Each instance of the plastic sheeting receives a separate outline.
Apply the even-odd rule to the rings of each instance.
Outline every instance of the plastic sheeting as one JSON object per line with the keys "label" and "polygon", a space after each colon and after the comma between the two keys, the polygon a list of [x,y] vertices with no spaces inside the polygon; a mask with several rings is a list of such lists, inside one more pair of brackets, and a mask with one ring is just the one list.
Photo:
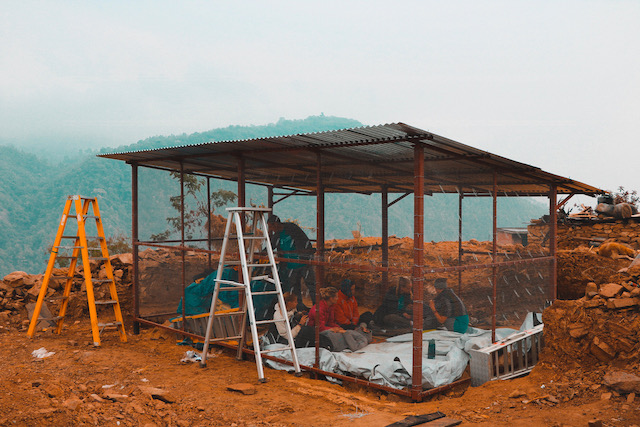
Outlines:
{"label": "plastic sheeting", "polygon": [[[411,377],[413,352],[412,333],[392,337],[381,343],[370,344],[358,351],[333,353],[325,349],[320,349],[319,369],[342,375],[353,375],[377,384],[393,388],[402,389],[411,386]],[[426,388],[433,388],[452,383],[461,377],[470,359],[469,350],[481,348],[491,344],[491,331],[471,328],[464,334],[441,330],[423,332],[422,384]],[[301,365],[313,366],[315,359],[315,348],[301,348],[296,350]],[[496,339],[500,340],[520,331],[508,328],[497,328]],[[436,351],[435,358],[431,359],[427,357],[428,344],[431,339],[435,340]],[[291,366],[267,360],[266,364],[276,369],[291,370]],[[287,350],[271,354],[276,357],[291,361],[291,352]],[[533,325],[532,315],[530,312],[520,330],[530,329]],[[265,349],[275,349],[286,346],[280,344],[272,344]]]}

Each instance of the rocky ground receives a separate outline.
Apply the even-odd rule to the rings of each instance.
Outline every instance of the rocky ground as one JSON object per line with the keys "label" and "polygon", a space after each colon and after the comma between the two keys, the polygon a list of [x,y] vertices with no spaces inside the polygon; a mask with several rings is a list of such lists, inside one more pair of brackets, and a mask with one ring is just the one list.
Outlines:
{"label": "rocky ground", "polygon": [[[126,319],[129,332],[127,343],[120,342],[114,332],[103,334],[102,347],[93,347],[81,280],[76,284],[67,323],[60,335],[40,330],[32,340],[26,336],[27,316],[26,304],[34,301],[40,277],[14,272],[0,283],[0,425],[120,425],[125,426],[258,425],[386,425],[412,415],[440,411],[451,418],[481,425],[599,425],[640,425],[640,319],[636,269],[621,270],[629,260],[613,260],[584,249],[578,251],[562,251],[559,262],[572,266],[564,276],[560,268],[559,283],[577,276],[586,283],[574,286],[579,299],[556,302],[544,312],[546,346],[541,361],[529,376],[513,380],[491,382],[479,387],[460,387],[421,403],[413,403],[400,397],[348,384],[341,386],[312,378],[310,374],[297,377],[282,371],[266,370],[268,383],[258,383],[253,360],[238,361],[230,350],[214,349],[206,369],[191,361],[181,361],[191,348],[177,345],[175,337],[156,329],[144,329],[140,335],[132,335],[130,320]],[[130,309],[128,282],[130,273],[127,255],[114,256],[113,262],[124,309]],[[38,351],[52,354],[42,358],[33,355]]]}

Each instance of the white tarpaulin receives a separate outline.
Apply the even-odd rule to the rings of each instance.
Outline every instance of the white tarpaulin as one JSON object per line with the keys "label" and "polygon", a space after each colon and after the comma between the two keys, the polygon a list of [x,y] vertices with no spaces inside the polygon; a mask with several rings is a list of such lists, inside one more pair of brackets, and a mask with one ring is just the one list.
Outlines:
{"label": "white tarpaulin", "polygon": [[[321,348],[319,366],[322,370],[343,375],[353,375],[377,384],[400,389],[411,386],[411,377],[413,352],[412,333],[389,338],[384,342],[369,345],[355,352],[347,351],[336,353]],[[441,330],[423,332],[422,385],[428,388],[437,387],[451,383],[459,379],[466,368],[470,358],[467,350],[481,348],[491,344],[491,331],[483,330],[470,327],[466,334]],[[315,348],[301,348],[296,350],[301,365],[313,366],[315,361]],[[497,328],[496,333],[496,340],[500,340],[519,331],[511,328]],[[267,360],[266,364],[276,369],[291,370],[291,366]],[[434,359],[427,358],[429,340],[434,340],[436,350]],[[291,360],[291,352],[287,351],[269,353],[275,357]],[[520,329],[527,329],[533,326],[531,312]],[[286,346],[280,344],[271,344],[264,349],[275,349]]]}

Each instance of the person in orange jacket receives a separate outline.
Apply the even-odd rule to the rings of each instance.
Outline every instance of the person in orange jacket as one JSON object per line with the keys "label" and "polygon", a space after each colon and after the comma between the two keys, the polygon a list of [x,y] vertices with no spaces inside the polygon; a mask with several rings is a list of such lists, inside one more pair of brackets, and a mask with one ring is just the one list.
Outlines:
{"label": "person in orange jacket", "polygon": [[372,314],[369,311],[360,315],[357,301],[355,297],[355,285],[350,279],[344,279],[341,284],[341,288],[338,294],[338,299],[333,308],[334,310],[336,323],[337,323],[344,329],[355,329],[363,323],[365,323],[367,327],[372,318]]}

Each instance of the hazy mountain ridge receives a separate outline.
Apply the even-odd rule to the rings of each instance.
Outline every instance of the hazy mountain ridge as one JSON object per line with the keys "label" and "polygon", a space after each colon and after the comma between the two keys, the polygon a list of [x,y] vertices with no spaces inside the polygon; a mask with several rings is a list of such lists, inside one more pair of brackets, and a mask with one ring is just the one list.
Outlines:
{"label": "hazy mountain ridge", "polygon": [[[130,235],[131,219],[131,168],[123,162],[100,158],[88,153],[79,153],[78,158],[52,165],[48,160],[9,146],[0,146],[0,227],[0,278],[13,270],[23,270],[32,273],[43,273],[67,195],[98,196],[107,235]],[[279,119],[277,123],[260,126],[230,126],[199,133],[151,137],[130,145],[101,149],[100,153],[145,150],[179,145],[324,131],[363,126],[357,120],[320,115],[298,120]],[[380,196],[328,194],[326,198],[326,238],[350,238],[352,230],[360,229],[363,235],[376,236],[381,235]],[[146,168],[139,169],[140,238],[144,240],[153,234],[167,229],[166,217],[175,215],[169,204],[169,196],[179,194],[179,184],[166,173]],[[457,195],[440,195],[425,198],[425,240],[457,240],[458,220]],[[492,225],[491,200],[487,198],[464,198],[463,238],[490,239]],[[526,198],[499,199],[498,225],[519,227],[547,212],[549,207]],[[275,212],[283,218],[296,218],[304,227],[315,228],[315,197],[292,197],[276,205]],[[412,235],[413,219],[413,199],[409,196],[390,208],[390,234],[401,236]],[[259,205],[268,203],[265,187],[248,185],[247,200]],[[211,180],[212,192],[221,188],[237,192],[236,183],[227,181]]]}

